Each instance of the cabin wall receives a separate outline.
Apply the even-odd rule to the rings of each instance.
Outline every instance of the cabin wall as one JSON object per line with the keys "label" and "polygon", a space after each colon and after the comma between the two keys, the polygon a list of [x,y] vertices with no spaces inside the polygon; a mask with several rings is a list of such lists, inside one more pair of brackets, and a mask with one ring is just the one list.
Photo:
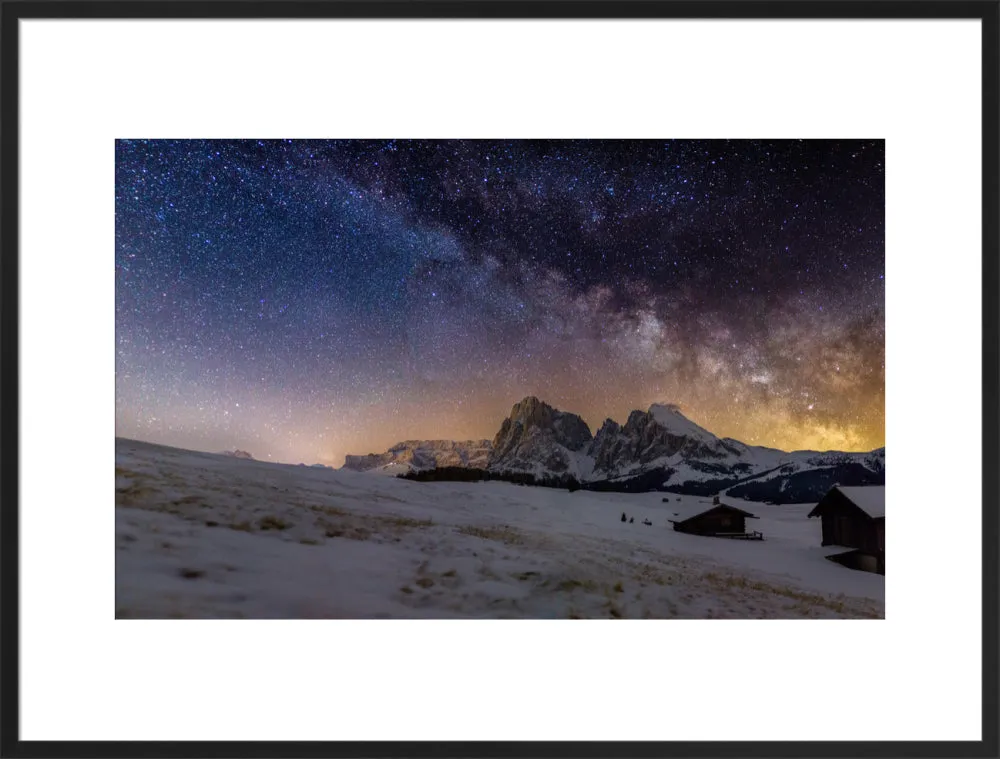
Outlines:
{"label": "cabin wall", "polygon": [[821,517],[822,529],[822,539],[821,546],[835,545],[835,535],[833,521],[830,517],[826,516]]}
{"label": "cabin wall", "polygon": [[823,545],[838,545],[846,547],[860,547],[855,539],[853,526],[849,517],[841,513],[833,513],[822,516],[823,532]]}
{"label": "cabin wall", "polygon": [[880,522],[866,517],[840,513],[835,513],[822,516],[822,545],[838,545],[860,549],[873,554],[884,551],[884,521]]}
{"label": "cabin wall", "polygon": [[864,528],[862,535],[862,549],[871,554],[876,555],[881,551],[879,534],[876,521],[872,519]]}
{"label": "cabin wall", "polygon": [[745,533],[745,517],[739,514],[725,513],[703,515],[685,526],[684,531],[702,534],[731,533]]}

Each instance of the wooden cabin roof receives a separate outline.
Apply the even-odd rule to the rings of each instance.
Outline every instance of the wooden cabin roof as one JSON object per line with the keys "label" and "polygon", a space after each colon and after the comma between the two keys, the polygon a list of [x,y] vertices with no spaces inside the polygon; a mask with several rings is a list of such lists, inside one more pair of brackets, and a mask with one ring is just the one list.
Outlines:
{"label": "wooden cabin roof", "polygon": [[871,518],[876,519],[885,517],[885,486],[864,486],[848,487],[836,486],[826,494],[808,515],[809,517],[820,516],[829,504],[841,498],[845,499]]}
{"label": "wooden cabin roof", "polygon": [[751,513],[725,503],[710,505],[709,507],[689,516],[683,518],[667,520],[673,523],[680,524],[697,519],[707,514],[719,511],[726,511],[739,514],[749,518],[759,518]]}

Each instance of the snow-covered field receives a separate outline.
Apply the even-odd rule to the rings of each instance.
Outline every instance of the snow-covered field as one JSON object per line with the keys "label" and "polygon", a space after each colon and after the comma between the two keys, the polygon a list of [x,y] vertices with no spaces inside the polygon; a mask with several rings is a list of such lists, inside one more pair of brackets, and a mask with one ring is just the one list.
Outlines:
{"label": "snow-covered field", "polygon": [[[777,506],[729,500],[761,518],[747,522],[747,529],[763,531],[766,541],[736,541],[675,533],[668,520],[709,508],[710,499],[659,493],[613,494],[526,487],[505,483],[422,483],[358,472],[266,463],[118,439],[116,467],[116,618],[811,618],[884,617],[884,576],[848,569],[823,558],[844,549],[820,548],[820,523],[805,517],[814,504]],[[622,511],[635,518],[635,523],[621,523]]]}

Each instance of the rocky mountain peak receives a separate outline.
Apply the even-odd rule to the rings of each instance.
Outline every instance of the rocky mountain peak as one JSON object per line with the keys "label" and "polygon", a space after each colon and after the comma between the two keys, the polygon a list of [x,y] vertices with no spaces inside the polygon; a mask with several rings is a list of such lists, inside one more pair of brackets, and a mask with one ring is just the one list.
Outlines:
{"label": "rocky mountain peak", "polygon": [[513,442],[517,442],[540,431],[551,433],[554,442],[574,451],[581,450],[593,440],[589,427],[578,415],[557,410],[533,396],[529,396],[513,405],[509,418],[505,419],[493,441],[493,448],[499,452]]}
{"label": "rocky mountain peak", "polygon": [[678,456],[717,459],[729,455],[730,451],[712,434],[686,418],[676,404],[658,404],[651,405],[648,411],[635,410],[630,413],[625,424],[620,427],[610,419],[604,423],[588,452],[594,458],[594,471],[614,475],[626,469],[637,467],[642,468],[654,462]]}
{"label": "rocky mountain peak", "polygon": [[532,470],[542,466],[550,471],[561,473],[577,470],[573,453],[582,451],[590,445],[593,439],[590,429],[578,415],[557,410],[533,396],[528,396],[514,405],[509,416],[505,419],[493,441],[493,448],[489,466],[514,470]]}
{"label": "rocky mountain peak", "polygon": [[513,405],[508,419],[512,422],[521,422],[525,428],[536,427],[551,427],[556,411],[550,406],[534,396],[528,396]]}
{"label": "rocky mountain peak", "polygon": [[595,444],[602,438],[617,434],[621,430],[621,426],[611,418],[607,418],[602,424],[594,438],[594,442]]}

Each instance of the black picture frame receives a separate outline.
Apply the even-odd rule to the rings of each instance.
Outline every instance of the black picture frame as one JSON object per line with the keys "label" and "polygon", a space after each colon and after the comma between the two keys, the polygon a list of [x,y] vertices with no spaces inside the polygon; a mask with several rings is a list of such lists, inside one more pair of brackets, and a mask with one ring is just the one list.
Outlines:
{"label": "black picture frame", "polygon": [[[2,502],[0,570],[2,634],[0,740],[3,755],[14,757],[508,757],[576,756],[581,757],[739,757],[743,756],[888,757],[998,756],[998,728],[998,525],[1000,481],[994,462],[1000,461],[1000,407],[998,403],[1000,336],[1000,194],[998,190],[1000,82],[1000,0],[877,0],[871,3],[848,0],[458,0],[229,0],[55,2],[19,0],[2,3],[2,96],[0,100],[2,154],[2,267],[0,271],[0,491]],[[509,19],[980,19],[982,26],[982,304],[983,461],[982,740],[977,742],[456,742],[110,742],[39,742],[22,740],[19,730],[19,353],[19,173],[19,19],[59,19],[312,19],[424,19],[428,18]]]}

